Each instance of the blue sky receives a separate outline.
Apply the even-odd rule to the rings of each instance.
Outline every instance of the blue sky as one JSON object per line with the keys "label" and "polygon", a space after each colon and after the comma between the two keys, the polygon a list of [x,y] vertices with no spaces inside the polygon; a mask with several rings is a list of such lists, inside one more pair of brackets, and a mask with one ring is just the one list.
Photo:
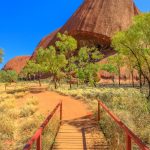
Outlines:
{"label": "blue sky", "polygon": [[[5,63],[12,58],[16,56],[27,55],[31,55],[37,45],[42,38],[43,37],[58,28],[62,26],[69,18],[81,4],[84,0],[54,0],[56,1],[50,0],[0,0],[0,6],[1,4],[0,13],[0,46],[4,51],[5,55],[4,56],[4,60],[2,64],[0,64],[0,68],[2,68]],[[138,7],[141,11],[146,12],[150,11],[150,0],[135,0],[135,2]]]}

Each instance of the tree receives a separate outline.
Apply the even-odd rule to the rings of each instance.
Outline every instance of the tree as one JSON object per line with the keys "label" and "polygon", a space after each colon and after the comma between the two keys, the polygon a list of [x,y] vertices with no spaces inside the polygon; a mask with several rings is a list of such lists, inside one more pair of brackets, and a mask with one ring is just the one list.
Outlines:
{"label": "tree", "polygon": [[18,76],[16,72],[11,70],[6,71],[2,70],[0,72],[0,81],[4,83],[5,83],[5,89],[6,91],[6,87],[9,85],[7,84],[11,84],[13,82],[17,82],[18,78]]}
{"label": "tree", "polygon": [[134,22],[134,24],[126,31],[117,33],[113,38],[112,43],[112,45],[116,51],[128,57],[131,57],[133,61],[136,65],[136,67],[139,72],[147,81],[149,88],[148,98],[149,96],[150,98],[150,32],[149,28],[150,20],[150,14],[142,14],[140,15],[135,17]]}
{"label": "tree", "polygon": [[112,75],[112,79],[113,83],[115,82],[114,79],[114,75],[117,74],[118,74],[118,70],[117,69],[114,65],[110,64],[103,64],[100,66],[101,70],[103,70],[108,72]]}
{"label": "tree", "polygon": [[58,33],[57,36],[59,40],[60,41],[58,41],[55,43],[60,53],[60,54],[64,54],[65,58],[66,56],[67,64],[65,70],[66,73],[69,80],[70,88],[72,87],[72,81],[71,83],[72,78],[72,74],[74,71],[76,67],[75,62],[76,58],[75,60],[75,56],[74,58],[77,48],[77,41],[71,36],[70,36],[66,33],[64,34]]}
{"label": "tree", "polygon": [[128,56],[124,56],[123,60],[125,65],[130,73],[132,82],[132,86],[134,87],[135,86],[134,79],[134,72],[136,69],[136,64],[133,58]]}
{"label": "tree", "polygon": [[53,79],[54,85],[56,89],[57,87],[57,83],[61,77],[62,79],[64,75],[64,73],[62,72],[66,66],[67,62],[65,55],[63,53],[57,54],[55,47],[51,46],[49,48],[43,49],[39,49],[36,61],[44,68],[44,72],[46,72],[50,74]]}
{"label": "tree", "polygon": [[108,63],[114,66],[116,69],[118,75],[119,87],[121,83],[121,68],[123,65],[124,64],[123,57],[120,53],[116,53],[118,54],[109,57],[108,59]]}
{"label": "tree", "polygon": [[41,84],[41,79],[40,81],[41,77],[41,73],[44,72],[43,66],[39,64],[38,64],[34,61],[33,60],[29,60],[27,63],[27,64],[23,70],[22,70],[21,74],[22,74],[26,77],[24,78],[28,78],[31,79],[33,75],[34,79],[35,79],[36,75],[38,77],[39,85],[39,86],[43,86]]}
{"label": "tree", "polygon": [[97,61],[103,58],[103,55],[99,52],[97,48],[93,47],[91,48],[85,47],[81,47],[79,51],[77,57],[76,55],[77,67],[77,75],[80,81],[81,82],[85,83],[86,82],[90,84],[91,85],[95,85],[96,87],[96,83],[98,80],[98,76],[97,74],[99,70],[99,64],[98,66]]}

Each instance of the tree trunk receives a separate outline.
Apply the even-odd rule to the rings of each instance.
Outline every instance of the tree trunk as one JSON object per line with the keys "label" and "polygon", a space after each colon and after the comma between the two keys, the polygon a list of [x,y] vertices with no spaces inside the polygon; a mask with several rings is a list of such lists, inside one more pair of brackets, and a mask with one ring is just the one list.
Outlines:
{"label": "tree trunk", "polygon": [[70,90],[72,88],[71,79],[70,81]]}
{"label": "tree trunk", "polygon": [[121,84],[121,72],[119,67],[118,71],[119,69],[119,87]]}
{"label": "tree trunk", "polygon": [[70,81],[69,82],[70,86],[70,90],[72,88],[72,84],[71,81],[72,83],[72,78],[70,74]]}
{"label": "tree trunk", "polygon": [[57,89],[57,83],[55,79],[54,82],[55,89]]}
{"label": "tree trunk", "polygon": [[79,80],[77,80],[77,89],[79,86]]}
{"label": "tree trunk", "polygon": [[147,84],[146,83],[146,80],[144,76],[143,78],[143,85]]}
{"label": "tree trunk", "polygon": [[132,70],[131,74],[132,78],[132,86],[135,87],[134,80],[134,75]]}
{"label": "tree trunk", "polygon": [[150,101],[150,81],[148,81],[148,87],[149,85],[148,94],[148,98]]}
{"label": "tree trunk", "polygon": [[140,86],[140,90],[142,87],[142,75],[140,71],[139,74],[139,78]]}
{"label": "tree trunk", "polygon": [[96,82],[94,82],[94,87],[97,87]]}
{"label": "tree trunk", "polygon": [[113,75],[112,78],[113,86],[115,86],[115,77]]}
{"label": "tree trunk", "polygon": [[42,85],[41,86],[41,82],[40,78],[38,79],[39,83],[40,88]]}

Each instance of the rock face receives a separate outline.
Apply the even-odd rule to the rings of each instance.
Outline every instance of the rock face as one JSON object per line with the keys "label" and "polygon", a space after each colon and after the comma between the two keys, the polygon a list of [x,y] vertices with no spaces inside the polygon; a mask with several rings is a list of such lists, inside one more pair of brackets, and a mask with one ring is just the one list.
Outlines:
{"label": "rock face", "polygon": [[3,70],[13,70],[17,72],[19,74],[23,68],[24,68],[27,63],[27,62],[30,58],[30,56],[18,56],[14,58],[7,62],[8,63],[4,66]]}
{"label": "rock face", "polygon": [[135,15],[139,14],[139,10],[136,7],[133,1],[134,0],[84,0],[83,4],[80,7],[68,21],[62,28],[52,33],[42,40],[38,46],[35,51],[40,47],[47,47],[52,44],[57,40],[56,35],[58,31],[62,33],[66,31],[78,40],[79,46],[89,45],[90,46],[95,46],[101,49],[109,49],[111,43],[111,39],[114,34],[118,31],[127,29],[132,23],[132,19]]}

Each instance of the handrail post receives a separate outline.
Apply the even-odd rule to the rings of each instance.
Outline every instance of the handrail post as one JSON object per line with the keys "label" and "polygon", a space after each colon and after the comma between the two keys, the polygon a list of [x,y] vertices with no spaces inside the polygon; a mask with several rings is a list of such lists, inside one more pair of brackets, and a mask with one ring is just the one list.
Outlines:
{"label": "handrail post", "polygon": [[126,132],[126,150],[131,150],[132,149],[131,144],[131,138]]}
{"label": "handrail post", "polygon": [[37,144],[36,142],[37,145],[36,148],[37,146],[36,150],[42,150],[42,140],[41,135],[40,135],[37,140]]}
{"label": "handrail post", "polygon": [[60,125],[62,121],[62,101],[60,104]]}
{"label": "handrail post", "polygon": [[100,105],[98,100],[98,123],[100,120]]}

